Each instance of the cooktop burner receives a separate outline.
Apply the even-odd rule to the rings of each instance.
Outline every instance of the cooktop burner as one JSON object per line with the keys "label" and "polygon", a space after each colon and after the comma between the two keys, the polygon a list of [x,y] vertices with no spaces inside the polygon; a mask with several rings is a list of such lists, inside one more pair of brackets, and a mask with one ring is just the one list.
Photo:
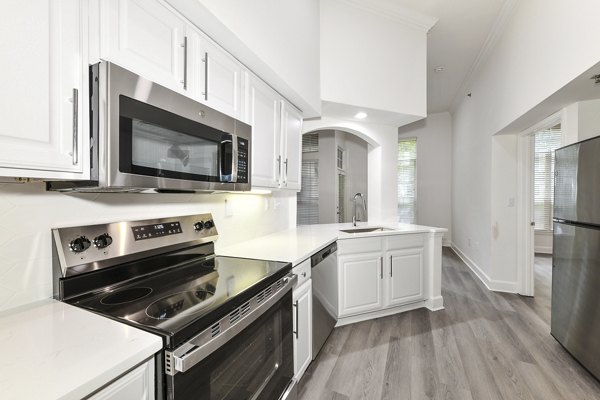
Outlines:
{"label": "cooktop burner", "polygon": [[135,287],[133,288],[125,289],[117,291],[105,296],[100,299],[100,303],[106,305],[117,305],[131,302],[137,300],[141,299],[149,295],[153,290],[148,287]]}
{"label": "cooktop burner", "polygon": [[[215,288],[212,286],[212,291],[201,289],[172,294],[173,295],[166,296],[152,303],[146,310],[146,314],[150,317],[162,320],[171,318],[187,311],[193,308],[192,312],[199,312],[206,306],[212,303]],[[195,306],[202,305],[199,307]]]}

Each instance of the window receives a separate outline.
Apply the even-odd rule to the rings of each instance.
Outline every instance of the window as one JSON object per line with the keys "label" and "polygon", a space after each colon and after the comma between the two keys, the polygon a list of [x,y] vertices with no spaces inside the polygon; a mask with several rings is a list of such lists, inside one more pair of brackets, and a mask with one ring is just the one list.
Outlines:
{"label": "window", "polygon": [[551,128],[540,131],[535,134],[534,145],[534,213],[535,229],[539,231],[552,231],[552,220],[554,189],[554,151],[561,146],[561,126],[559,124]]}
{"label": "window", "polygon": [[399,222],[408,223],[416,223],[416,191],[417,177],[416,173],[417,165],[417,138],[399,138],[398,145],[398,159],[397,163],[398,181],[398,208]]}
{"label": "window", "polygon": [[337,147],[337,168],[343,170],[344,168],[344,149],[340,147]]}
{"label": "window", "polygon": [[338,191],[337,193],[338,197],[337,201],[338,201],[337,207],[338,219],[338,223],[342,223],[345,222],[345,174],[341,173],[338,173]]}
{"label": "window", "polygon": [[301,225],[315,224],[319,224],[319,207],[318,202],[319,194],[318,151],[319,147],[318,140],[318,133],[303,135],[302,142],[302,151],[301,192],[298,193],[297,200],[297,223]]}

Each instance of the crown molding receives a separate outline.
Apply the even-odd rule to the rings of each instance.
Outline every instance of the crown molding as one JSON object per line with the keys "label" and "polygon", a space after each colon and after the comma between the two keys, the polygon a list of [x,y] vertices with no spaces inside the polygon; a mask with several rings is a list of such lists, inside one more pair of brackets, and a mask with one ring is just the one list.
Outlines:
{"label": "crown molding", "polygon": [[413,11],[398,5],[391,1],[387,0],[383,0],[376,2],[372,0],[337,0],[360,9],[401,24],[408,27],[427,33],[438,22],[438,18],[433,17]]}
{"label": "crown molding", "polygon": [[509,21],[518,2],[517,0],[506,0],[503,5],[489,33],[471,67],[465,77],[460,87],[451,103],[450,109],[453,114],[455,112],[462,99],[467,92],[469,87],[472,83],[474,78],[489,57],[492,51],[497,44],[500,38],[505,31]]}

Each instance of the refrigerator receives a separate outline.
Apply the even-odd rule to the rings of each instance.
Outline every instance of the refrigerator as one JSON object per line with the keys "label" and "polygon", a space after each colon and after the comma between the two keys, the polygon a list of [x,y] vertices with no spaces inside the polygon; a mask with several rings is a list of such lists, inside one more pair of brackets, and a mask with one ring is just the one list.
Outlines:
{"label": "refrigerator", "polygon": [[600,136],[558,149],[555,153],[555,183],[553,225],[553,249],[551,333],[571,355],[598,379],[600,379]]}

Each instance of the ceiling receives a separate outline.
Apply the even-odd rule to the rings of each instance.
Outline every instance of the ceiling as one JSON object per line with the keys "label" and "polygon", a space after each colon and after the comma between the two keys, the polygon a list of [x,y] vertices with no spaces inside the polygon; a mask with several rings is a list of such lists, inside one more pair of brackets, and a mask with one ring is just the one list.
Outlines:
{"label": "ceiling", "polygon": [[[501,26],[507,13],[511,10],[515,0],[368,0],[380,7],[396,11],[407,10],[437,18],[439,22],[428,32],[427,65],[427,104],[428,114],[449,111],[458,94],[468,90],[468,81],[474,70],[485,57],[486,52],[494,43],[495,34],[501,31]],[[444,67],[442,72],[434,72],[435,67]]]}

